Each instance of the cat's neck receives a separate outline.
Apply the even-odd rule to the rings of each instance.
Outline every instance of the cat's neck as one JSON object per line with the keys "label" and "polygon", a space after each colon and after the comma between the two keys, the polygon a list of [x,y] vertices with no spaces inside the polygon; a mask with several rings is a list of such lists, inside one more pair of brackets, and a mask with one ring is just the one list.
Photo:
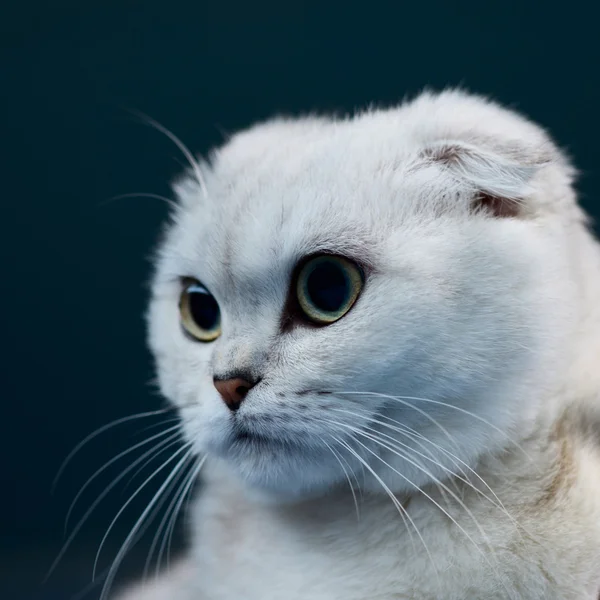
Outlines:
{"label": "cat's neck", "polygon": [[595,397],[600,391],[600,369],[598,365],[598,358],[600,354],[600,244],[585,230],[577,238],[574,245],[574,266],[580,290],[580,300],[578,326],[573,336],[572,357],[568,370],[565,374],[563,393],[568,397],[577,400],[587,397]]}

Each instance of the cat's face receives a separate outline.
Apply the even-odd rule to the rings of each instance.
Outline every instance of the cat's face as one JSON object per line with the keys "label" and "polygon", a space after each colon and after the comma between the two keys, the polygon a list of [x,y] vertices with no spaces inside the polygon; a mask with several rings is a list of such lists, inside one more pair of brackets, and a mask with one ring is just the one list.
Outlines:
{"label": "cat's face", "polygon": [[247,483],[264,491],[293,496],[318,492],[350,480],[359,486],[410,490],[474,463],[483,452],[503,446],[537,416],[540,389],[550,384],[568,324],[571,287],[564,281],[566,254],[560,232],[530,216],[506,214],[494,204],[480,212],[473,208],[474,188],[453,176],[446,164],[437,164],[417,142],[393,143],[402,137],[402,124],[393,112],[388,118],[369,116],[338,124],[314,121],[268,125],[237,137],[220,152],[207,176],[206,195],[190,179],[179,186],[180,206],[161,246],[149,315],[150,337],[164,394],[180,408],[186,436],[200,452],[220,457]]}

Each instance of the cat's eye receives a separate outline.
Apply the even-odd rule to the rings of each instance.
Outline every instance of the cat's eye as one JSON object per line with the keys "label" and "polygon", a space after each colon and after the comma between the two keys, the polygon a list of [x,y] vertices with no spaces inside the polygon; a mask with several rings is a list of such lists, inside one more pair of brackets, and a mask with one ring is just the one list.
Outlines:
{"label": "cat's eye", "polygon": [[363,275],[361,269],[354,263],[342,257],[331,255],[322,255],[311,259],[302,266],[297,279],[296,292],[299,305],[305,316],[311,321],[317,324],[325,325],[335,322],[341,318],[350,310],[357,299],[363,286]]}
{"label": "cat's eye", "polygon": [[211,342],[218,338],[221,333],[221,317],[218,303],[205,286],[195,280],[188,279],[184,281],[184,286],[179,303],[181,323],[186,332],[196,340],[204,342]]}

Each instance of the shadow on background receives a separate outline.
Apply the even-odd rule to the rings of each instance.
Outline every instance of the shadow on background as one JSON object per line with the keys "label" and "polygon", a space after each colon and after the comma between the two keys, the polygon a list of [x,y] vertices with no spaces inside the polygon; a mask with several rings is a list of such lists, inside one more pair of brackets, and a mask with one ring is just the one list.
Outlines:
{"label": "shadow on background", "polygon": [[[5,600],[66,600],[90,583],[95,553],[109,524],[127,499],[159,464],[161,457],[130,481],[135,469],[122,479],[92,513],[46,585],[40,582],[64,541],[64,518],[81,485],[107,461],[151,433],[144,427],[167,427],[164,416],[133,421],[100,434],[68,466],[53,497],[50,493],[52,480],[65,456],[89,433],[114,419],[163,406],[148,384],[152,366],[145,348],[143,319],[150,252],[167,209],[157,199],[128,198],[106,203],[114,195],[141,192],[169,195],[168,181],[179,171],[182,158],[166,137],[134,120],[125,109],[140,109],[176,133],[193,151],[204,152],[224,139],[222,135],[278,112],[346,111],[373,103],[390,105],[428,85],[435,88],[459,84],[514,106],[548,127],[583,171],[580,186],[585,208],[599,215],[597,157],[600,55],[596,21],[583,3],[483,2],[400,2],[384,11],[373,4],[310,7],[305,3],[117,2],[35,2],[19,5],[13,0],[0,17],[0,92],[2,200],[2,308],[0,314],[4,360],[0,438],[0,599]],[[162,480],[160,475],[139,493],[114,526],[100,557],[100,573],[109,563]],[[142,455],[142,450],[113,463],[92,482],[76,504],[66,535],[121,471]],[[150,530],[123,567],[124,576],[142,569],[154,535]],[[97,598],[98,585],[84,598]],[[176,534],[175,548],[181,548],[181,534]]]}

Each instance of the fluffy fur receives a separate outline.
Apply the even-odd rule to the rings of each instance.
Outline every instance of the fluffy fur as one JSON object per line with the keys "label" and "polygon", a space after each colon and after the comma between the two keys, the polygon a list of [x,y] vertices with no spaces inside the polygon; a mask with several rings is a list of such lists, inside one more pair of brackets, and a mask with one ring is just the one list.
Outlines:
{"label": "fluffy fur", "polygon": [[[126,600],[335,600],[596,599],[600,588],[600,456],[599,451],[600,253],[574,195],[572,166],[543,130],[520,116],[481,98],[457,92],[424,95],[395,109],[371,111],[341,120],[324,118],[276,119],[235,135],[204,164],[196,166],[174,185],[178,201],[159,251],[149,314],[149,337],[164,395],[179,407],[185,439],[198,455],[207,456],[203,487],[190,516],[192,550],[179,569],[158,583],[128,591]],[[366,266],[366,286],[350,314],[326,328],[298,326],[282,331],[281,319],[294,267],[307,254],[323,251],[344,255]],[[197,278],[214,294],[222,310],[223,335],[212,344],[195,343],[181,332],[178,308],[182,277]],[[226,408],[213,385],[213,377],[240,372],[261,378],[235,415]],[[258,437],[245,442],[231,438],[236,422]]]}

